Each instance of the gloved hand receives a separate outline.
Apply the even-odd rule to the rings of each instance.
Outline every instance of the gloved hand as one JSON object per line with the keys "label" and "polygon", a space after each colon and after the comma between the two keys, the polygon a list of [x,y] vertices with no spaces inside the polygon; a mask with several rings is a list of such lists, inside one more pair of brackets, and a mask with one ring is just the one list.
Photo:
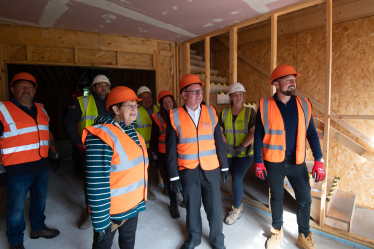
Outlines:
{"label": "gloved hand", "polygon": [[52,153],[51,162],[51,169],[54,171],[52,172],[56,172],[59,169],[60,161],[58,154],[59,153]]}
{"label": "gloved hand", "polygon": [[233,156],[237,156],[238,155],[234,147],[227,142],[224,143],[226,150],[227,151]]}
{"label": "gloved hand", "polygon": [[240,156],[241,152],[246,152],[246,147],[244,145],[240,145],[236,147],[235,146],[235,150],[238,156],[239,154]]}
{"label": "gloved hand", "polygon": [[230,177],[230,173],[227,169],[227,171],[221,171],[221,174],[223,182],[225,182],[229,181]]}
{"label": "gloved hand", "polygon": [[83,144],[79,144],[75,146],[80,150],[80,151],[82,155],[85,155],[86,151],[86,149],[84,145]]}
{"label": "gloved hand", "polygon": [[256,176],[262,180],[265,180],[265,176],[267,176],[267,171],[263,163],[255,163],[255,172]]}
{"label": "gloved hand", "polygon": [[111,226],[109,226],[109,227],[104,230],[103,230],[99,232],[94,231],[94,241],[98,243],[100,243],[105,240],[109,238],[111,231]]}
{"label": "gloved hand", "polygon": [[323,166],[323,162],[317,161],[315,161],[314,164],[312,171],[312,175],[314,180],[315,178],[315,182],[323,181],[325,178],[325,171]]}
{"label": "gloved hand", "polygon": [[180,180],[178,179],[179,180],[171,181],[170,180],[170,185],[171,185],[170,189],[174,192],[178,194],[181,194],[182,190],[182,185]]}

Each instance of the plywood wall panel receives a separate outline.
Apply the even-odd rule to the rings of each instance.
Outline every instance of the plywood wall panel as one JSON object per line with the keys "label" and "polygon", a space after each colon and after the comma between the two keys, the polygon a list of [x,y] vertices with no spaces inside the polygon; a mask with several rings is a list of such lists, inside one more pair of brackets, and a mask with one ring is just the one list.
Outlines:
{"label": "plywood wall panel", "polygon": [[[171,59],[173,57],[163,56],[159,56],[159,62],[158,68],[160,73],[159,74],[160,79],[158,83],[158,93],[163,90],[167,90],[173,93],[173,81],[174,77],[175,76],[171,75],[172,70]],[[175,73],[175,71],[172,72]]]}
{"label": "plywood wall panel", "polygon": [[9,45],[8,56],[8,60],[11,61],[26,61],[27,59],[26,46],[24,45]]}
{"label": "plywood wall panel", "polygon": [[110,51],[91,50],[83,49],[79,49],[78,52],[78,60],[80,64],[87,64],[108,65],[116,65],[117,63],[117,59],[116,52]]}
{"label": "plywood wall panel", "polygon": [[32,61],[43,62],[61,62],[74,63],[74,49],[72,48],[68,48],[48,47],[31,47],[31,52],[32,56],[31,57]]}
{"label": "plywood wall panel", "polygon": [[124,66],[128,66],[147,67],[152,68],[153,66],[153,55],[149,54],[144,54],[126,53],[118,52],[118,61],[119,65]]}
{"label": "plywood wall panel", "polygon": [[159,43],[159,50],[162,51],[171,51],[171,44],[169,43]]}

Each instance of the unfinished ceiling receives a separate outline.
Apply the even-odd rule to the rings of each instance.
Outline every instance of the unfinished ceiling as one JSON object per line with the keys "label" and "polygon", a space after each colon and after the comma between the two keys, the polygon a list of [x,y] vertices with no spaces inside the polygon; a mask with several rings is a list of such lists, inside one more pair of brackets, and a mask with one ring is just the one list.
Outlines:
{"label": "unfinished ceiling", "polygon": [[0,22],[4,23],[56,28],[57,29],[78,30],[90,32],[106,33],[174,41],[180,42],[262,14],[303,0],[32,0],[14,0],[8,1],[2,0],[0,4]]}

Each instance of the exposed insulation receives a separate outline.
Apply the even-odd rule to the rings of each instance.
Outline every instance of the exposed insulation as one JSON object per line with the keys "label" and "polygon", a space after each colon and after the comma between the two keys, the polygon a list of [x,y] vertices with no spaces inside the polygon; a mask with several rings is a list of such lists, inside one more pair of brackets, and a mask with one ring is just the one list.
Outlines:
{"label": "exposed insulation", "polygon": [[26,61],[27,59],[26,46],[24,45],[9,45],[8,58],[9,61]]}
{"label": "exposed insulation", "polygon": [[159,50],[162,51],[171,51],[171,44],[169,43],[159,43]]}
{"label": "exposed insulation", "polygon": [[87,64],[108,65],[117,65],[116,52],[109,51],[91,50],[82,49],[78,49],[78,60],[80,64]]}
{"label": "exposed insulation", "polygon": [[[172,75],[171,74],[172,69],[171,62],[171,57],[165,56],[159,56],[159,63],[158,67],[159,71],[158,93],[163,90],[167,90],[171,92],[173,92],[173,80],[174,76]],[[175,73],[175,72],[176,71],[172,72]]]}
{"label": "exposed insulation", "polygon": [[43,62],[61,62],[74,63],[74,49],[72,48],[68,48],[48,47],[32,47],[31,52],[32,50],[32,61]]}
{"label": "exposed insulation", "polygon": [[153,55],[149,54],[141,54],[129,53],[125,53],[119,52],[118,55],[118,61],[119,65],[124,66],[128,66],[147,67],[152,68],[153,66]]}

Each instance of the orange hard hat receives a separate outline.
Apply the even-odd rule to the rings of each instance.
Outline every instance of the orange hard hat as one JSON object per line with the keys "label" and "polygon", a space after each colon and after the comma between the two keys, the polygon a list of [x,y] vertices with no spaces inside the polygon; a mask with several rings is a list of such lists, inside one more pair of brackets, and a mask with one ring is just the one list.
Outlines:
{"label": "orange hard hat", "polygon": [[76,92],[73,92],[72,97],[72,99],[83,96],[84,95],[80,92],[78,91],[74,91]]}
{"label": "orange hard hat", "polygon": [[158,101],[161,105],[160,101],[163,97],[168,96],[172,96],[174,99],[174,97],[171,92],[166,90],[162,90],[159,94],[158,97]]}
{"label": "orange hard hat", "polygon": [[36,81],[35,77],[30,74],[26,72],[22,72],[20,73],[19,73],[15,75],[14,76],[11,82],[11,85],[10,86],[12,87],[14,82],[16,82],[20,80],[26,80],[31,82],[35,84],[35,89],[36,89],[38,85]]}
{"label": "orange hard hat", "polygon": [[278,78],[281,77],[289,75],[295,75],[295,77],[299,77],[301,74],[296,73],[296,71],[293,67],[289,65],[284,64],[279,66],[274,69],[271,75],[271,79],[270,84],[273,85],[273,81]]}
{"label": "orange hard hat", "polygon": [[204,87],[204,84],[197,75],[193,74],[188,74],[184,76],[183,77],[180,81],[179,86],[179,92],[181,95],[181,90],[185,87],[194,84],[200,84],[202,88],[203,85]]}
{"label": "orange hard hat", "polygon": [[138,102],[142,100],[138,98],[133,90],[127,87],[123,86],[117,86],[111,90],[107,97],[107,110],[110,111],[111,111],[110,107],[115,104],[121,103],[126,101],[135,100]]}

